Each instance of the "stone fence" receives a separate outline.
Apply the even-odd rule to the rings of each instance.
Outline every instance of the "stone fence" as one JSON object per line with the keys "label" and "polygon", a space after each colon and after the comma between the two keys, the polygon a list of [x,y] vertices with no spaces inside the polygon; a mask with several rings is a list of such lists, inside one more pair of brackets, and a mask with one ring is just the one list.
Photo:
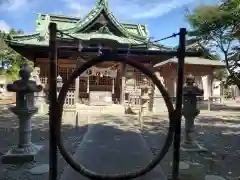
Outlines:
{"label": "stone fence", "polygon": [[[197,99],[197,105],[199,109],[203,110],[205,109],[210,111],[214,109],[223,108],[224,108],[224,98],[221,96],[211,96],[206,100],[204,100],[204,96],[198,96]],[[157,106],[162,108],[165,111],[167,111],[166,107],[164,103],[163,97],[161,96],[157,97],[154,97],[154,106],[156,106],[152,109],[156,109]],[[176,101],[176,97],[171,97],[171,99],[174,105],[175,105]]]}

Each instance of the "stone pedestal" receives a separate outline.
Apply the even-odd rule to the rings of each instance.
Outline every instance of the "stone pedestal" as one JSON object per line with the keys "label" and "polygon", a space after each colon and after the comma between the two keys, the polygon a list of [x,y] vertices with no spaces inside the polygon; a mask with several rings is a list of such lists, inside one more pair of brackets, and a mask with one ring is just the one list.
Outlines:
{"label": "stone pedestal", "polygon": [[194,127],[194,118],[195,117],[192,116],[188,117],[185,121],[185,125],[184,142],[182,144],[181,149],[182,151],[195,152],[206,152],[207,150],[207,149],[198,144],[199,143],[195,140],[196,135]]}
{"label": "stone pedestal", "polygon": [[35,156],[41,148],[41,146],[38,146],[34,144],[32,144],[31,139],[31,130],[32,132],[31,123],[31,117],[37,112],[37,108],[29,109],[30,110],[19,109],[15,107],[13,107],[12,109],[11,107],[12,112],[18,116],[19,120],[19,132],[18,139],[19,137],[19,142],[17,146],[10,150],[3,156],[2,157],[2,163],[5,164],[11,164],[28,162],[33,161]]}
{"label": "stone pedestal", "polygon": [[31,162],[35,160],[35,157],[36,155],[42,147],[43,146],[32,144],[31,144],[27,147],[23,148],[17,147],[10,150],[4,155],[2,156],[2,160],[1,158],[3,164],[22,164],[27,162]]}

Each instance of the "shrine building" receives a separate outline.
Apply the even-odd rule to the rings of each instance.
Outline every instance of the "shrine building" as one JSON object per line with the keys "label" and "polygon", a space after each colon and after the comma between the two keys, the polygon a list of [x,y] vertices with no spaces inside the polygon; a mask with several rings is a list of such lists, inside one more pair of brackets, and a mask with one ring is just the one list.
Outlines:
{"label": "shrine building", "polygon": [[[38,17],[36,21],[36,32],[31,34],[16,35],[6,42],[10,47],[33,62],[35,66],[40,68],[40,77],[42,85],[48,83],[49,64],[48,57],[49,36],[48,27],[50,22],[55,22],[57,25],[57,29],[61,30],[66,35],[58,34],[56,38],[63,39],[64,44],[69,46],[76,45],[76,42],[70,41],[74,39],[79,39],[84,47],[128,48],[136,46],[139,49],[169,51],[174,49],[157,43],[149,43],[149,33],[145,24],[129,24],[118,21],[110,10],[108,4],[108,0],[98,0],[88,14],[84,18],[71,17],[49,14],[38,13]],[[131,94],[139,94],[142,85],[148,85],[151,93],[151,104],[148,108],[151,110],[154,103],[154,98],[160,96],[154,85],[139,71],[129,66],[122,63],[118,63],[114,62],[106,62],[93,67],[77,79],[71,88],[78,103],[92,104],[93,105],[100,102],[109,104],[114,103],[124,104]],[[129,57],[148,67],[155,68],[156,72],[163,82],[171,97],[175,96],[177,57],[155,56],[148,56],[144,55],[140,56],[130,54]],[[210,96],[212,89],[211,82],[214,69],[224,66],[220,62],[207,59],[203,59],[198,57],[186,57],[185,70],[186,75],[190,73],[195,76],[197,80],[197,84],[203,88],[205,92],[204,96]],[[98,55],[95,53],[87,53],[62,51],[58,51],[58,74],[63,78],[63,82],[67,80],[68,76],[78,67],[83,63]]]}

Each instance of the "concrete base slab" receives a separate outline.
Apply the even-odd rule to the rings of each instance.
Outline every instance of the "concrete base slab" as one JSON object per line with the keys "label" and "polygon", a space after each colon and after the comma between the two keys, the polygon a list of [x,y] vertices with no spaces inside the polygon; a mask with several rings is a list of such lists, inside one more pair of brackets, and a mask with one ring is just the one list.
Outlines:
{"label": "concrete base slab", "polygon": [[[179,170],[186,170],[190,168],[190,164],[186,162],[182,161],[180,161],[179,166]],[[170,162],[170,166],[172,167],[172,162]]]}
{"label": "concrete base slab", "polygon": [[[86,168],[94,172],[102,174],[120,174],[128,172],[135,171],[140,168],[145,166],[153,159],[153,155],[139,131],[135,129],[130,125],[126,125],[126,122],[118,123],[114,125],[109,125],[108,122],[114,123],[111,121],[105,122],[100,123],[96,123],[93,125],[89,125],[88,133],[84,137],[80,145],[76,150],[74,155],[74,159],[79,163],[80,163]],[[167,178],[161,168],[159,164],[158,166],[151,171],[151,172],[144,176],[135,179],[139,180],[158,180],[156,179],[166,180]],[[69,180],[69,178],[72,180],[85,180],[89,179],[84,177],[69,166],[64,170],[60,180]]]}
{"label": "concrete base slab", "polygon": [[181,150],[185,152],[207,152],[208,150],[202,146],[196,143],[192,144],[187,144],[183,143],[181,146]]}
{"label": "concrete base slab", "polygon": [[220,177],[222,176],[214,175],[206,175],[205,178],[205,180],[226,180],[226,178]]}
{"label": "concrete base slab", "polygon": [[[198,163],[186,161],[180,161],[179,168],[180,179],[187,180],[203,180],[205,175],[204,170],[204,165]],[[170,165],[172,168],[172,163]]]}
{"label": "concrete base slab", "polygon": [[49,164],[42,164],[40,165],[39,165],[29,170],[29,174],[30,173],[34,175],[40,175],[46,173],[50,172],[49,171]]}
{"label": "concrete base slab", "polygon": [[40,103],[42,104],[38,105],[38,110],[36,115],[40,115],[39,116],[47,114],[49,110],[48,104],[44,103]]}
{"label": "concrete base slab", "polygon": [[31,146],[24,148],[16,148],[9,150],[6,154],[1,157],[1,160],[3,164],[21,164],[33,161],[35,160],[35,157],[42,147],[43,146],[32,144],[31,145]]}

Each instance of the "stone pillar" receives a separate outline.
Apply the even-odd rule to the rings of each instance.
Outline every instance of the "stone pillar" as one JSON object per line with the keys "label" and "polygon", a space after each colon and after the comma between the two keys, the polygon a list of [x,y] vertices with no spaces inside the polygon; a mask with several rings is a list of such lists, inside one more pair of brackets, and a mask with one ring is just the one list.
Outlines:
{"label": "stone pillar", "polygon": [[125,87],[126,79],[125,75],[126,69],[126,63],[121,63],[120,68],[121,83],[120,94],[120,104],[124,105],[125,101]]}

